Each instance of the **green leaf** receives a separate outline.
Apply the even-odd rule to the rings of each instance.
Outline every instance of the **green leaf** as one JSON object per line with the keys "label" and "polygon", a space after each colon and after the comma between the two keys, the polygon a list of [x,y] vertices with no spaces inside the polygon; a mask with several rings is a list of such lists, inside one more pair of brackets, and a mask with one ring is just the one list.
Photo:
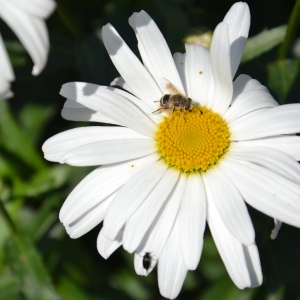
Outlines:
{"label": "green leaf", "polygon": [[254,293],[256,292],[255,289],[251,289],[241,290],[237,288],[229,278],[228,276],[222,280],[220,280],[210,286],[206,291],[199,299],[204,300],[213,300],[217,299],[228,300],[246,300],[255,299],[255,297],[253,297]]}
{"label": "green leaf", "polygon": [[87,297],[83,291],[73,282],[68,278],[64,276],[61,279],[58,286],[58,289],[63,298],[63,299],[82,300],[91,299],[91,297]]}
{"label": "green leaf", "polygon": [[227,275],[227,273],[218,251],[216,247],[213,239],[211,235],[206,235],[204,241],[201,261],[200,262],[200,267],[199,267],[201,271],[204,275],[206,279],[212,281],[221,280],[219,279]]}
{"label": "green leaf", "polygon": [[41,257],[33,244],[26,236],[19,236],[15,235],[14,237],[7,240],[5,247],[5,251],[6,259],[13,273],[19,280],[21,285],[21,289],[26,299],[33,300],[53,300],[60,299],[59,295],[55,291],[52,285],[51,285],[49,276],[43,264]]}
{"label": "green leaf", "polygon": [[284,296],[285,289],[283,285],[280,286],[276,289],[278,290],[275,290],[269,293],[267,297],[267,300],[281,300],[285,299]]}
{"label": "green leaf", "polygon": [[2,156],[0,156],[0,177],[2,178],[6,176],[12,176],[10,177],[16,176],[16,170],[10,165],[9,161]]}
{"label": "green leaf", "polygon": [[57,165],[50,168],[41,170],[40,172],[36,172],[32,178],[28,181],[23,181],[18,178],[14,178],[14,188],[13,192],[14,196],[23,197],[34,197],[39,195],[43,193],[49,192],[62,186],[69,178],[71,176],[72,168],[68,166],[64,165]]}
{"label": "green leaf", "polygon": [[8,269],[4,269],[6,270],[0,275],[0,300],[18,299],[17,298],[17,296],[20,295],[21,291],[20,287],[20,283],[11,273]]}
{"label": "green leaf", "polygon": [[28,56],[24,47],[19,41],[7,41],[6,39],[5,44],[6,48],[8,52],[12,66],[15,68],[24,66],[28,61]]}
{"label": "green leaf", "polygon": [[283,42],[287,29],[287,25],[283,25],[269,30],[264,30],[255,36],[248,39],[246,45],[243,55],[242,59],[242,63],[252,60],[257,57],[266,52],[267,52],[276,46]]}
{"label": "green leaf", "polygon": [[118,289],[120,289],[132,299],[144,300],[149,299],[149,294],[148,292],[143,285],[143,281],[146,279],[137,281],[134,277],[130,276],[130,274],[126,271],[124,271],[120,270],[113,279],[114,283]]}
{"label": "green leaf", "polygon": [[49,106],[47,106],[47,107],[35,104],[35,105],[28,103],[23,109],[20,114],[20,120],[22,124],[24,131],[26,131],[28,137],[31,142],[31,143],[36,144],[42,135],[46,125],[54,113],[54,111],[53,107]]}
{"label": "green leaf", "polygon": [[271,90],[275,93],[278,98],[280,103],[284,103],[290,90],[292,87],[299,71],[300,64],[298,60],[286,59],[287,60],[278,61],[268,64],[268,85]]}
{"label": "green leaf", "polygon": [[[45,236],[52,226],[57,222],[58,216],[58,211],[56,208],[61,205],[65,197],[65,192],[60,192],[62,193],[57,193],[49,197],[45,198],[42,205],[38,210],[27,212],[28,225],[23,226],[26,220],[24,214],[22,217],[22,221],[23,225],[22,232],[24,228],[27,235],[32,236],[36,240]],[[21,222],[18,225],[20,229]]]}
{"label": "green leaf", "polygon": [[45,164],[41,154],[31,143],[29,137],[25,133],[19,126],[11,114],[8,107],[7,101],[0,101],[0,146],[2,145],[7,151],[12,153],[24,162],[29,166],[34,169],[42,169]]}

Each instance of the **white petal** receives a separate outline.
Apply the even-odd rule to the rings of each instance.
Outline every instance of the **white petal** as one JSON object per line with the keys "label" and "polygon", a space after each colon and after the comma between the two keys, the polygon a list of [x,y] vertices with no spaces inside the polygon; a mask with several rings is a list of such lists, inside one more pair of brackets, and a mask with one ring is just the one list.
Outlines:
{"label": "white petal", "polygon": [[159,289],[162,296],[171,299],[175,299],[179,294],[186,276],[187,270],[181,253],[180,236],[178,225],[178,221],[175,221],[175,224],[161,255],[159,259],[158,266],[158,279]]}
{"label": "white petal", "polygon": [[184,87],[185,91],[187,91],[187,81],[185,68],[186,58],[186,53],[180,53],[178,52],[173,54],[173,58],[178,72],[181,79],[181,81]]}
{"label": "white petal", "polygon": [[107,117],[101,113],[94,110],[88,108],[81,104],[74,101],[70,99],[67,99],[61,112],[62,117],[67,120],[76,121],[87,121],[105,123],[113,124],[118,125],[115,121]]}
{"label": "white petal", "polygon": [[105,140],[84,145],[71,150],[60,157],[59,163],[64,163],[75,166],[93,166],[116,163],[128,160],[146,156],[157,151],[154,142],[149,139],[118,139],[116,140]]}
{"label": "white petal", "polygon": [[64,225],[68,234],[69,234],[71,238],[75,239],[80,237],[88,232],[96,226],[101,222],[102,222],[104,218],[108,208],[111,203],[111,202],[115,196],[115,193],[105,199],[104,201],[93,207],[89,210],[85,212],[77,219],[71,223],[65,223]]}
{"label": "white petal", "polygon": [[5,47],[1,34],[0,35],[0,60],[1,64],[0,73],[0,100],[9,98],[13,96],[13,94],[10,89],[11,87],[10,81],[13,81],[15,78],[13,70],[11,65],[10,60]]}
{"label": "white petal", "polygon": [[206,198],[204,185],[200,174],[194,175],[191,174],[187,179],[186,187],[183,196],[179,213],[179,217],[180,241],[183,259],[188,270],[195,270],[199,263],[202,251],[203,243],[203,237],[206,220]]}
{"label": "white petal", "polygon": [[270,238],[274,240],[274,238],[275,240],[277,236],[280,229],[282,225],[282,222],[276,219],[274,219],[274,228],[271,232]]}
{"label": "white petal", "polygon": [[47,60],[48,50],[49,46],[49,42],[47,29],[44,21],[38,18],[23,12],[17,8],[13,4],[8,1],[2,1],[1,4],[2,5],[0,13],[0,17],[9,25],[16,35],[20,40],[30,55],[35,65],[32,71],[33,75],[37,75],[41,72],[45,65]]}
{"label": "white petal", "polygon": [[289,155],[295,159],[295,160],[300,161],[300,136],[293,135],[287,136],[279,136],[254,140],[246,141],[242,141],[238,142],[238,145],[245,147],[266,147],[278,150],[283,152]]}
{"label": "white petal", "polygon": [[106,237],[113,240],[122,228],[126,222],[131,216],[140,206],[149,194],[157,184],[160,180],[166,171],[167,167],[166,165],[159,162],[156,162],[151,165],[146,167],[137,173],[119,190],[117,195],[109,209],[105,218],[104,223],[104,232]]}
{"label": "white petal", "polygon": [[208,187],[211,193],[211,197],[210,200],[213,201],[216,208],[224,224],[234,237],[242,243],[248,245],[253,244],[255,240],[255,234],[252,222],[248,212],[247,208],[243,199],[240,193],[225,174],[223,174],[221,170],[217,168],[213,168],[206,173],[204,177],[205,186]]}
{"label": "white petal", "polygon": [[269,90],[258,81],[254,79],[253,80],[250,76],[243,74],[242,74],[238,76],[233,83],[233,92],[232,101],[233,103],[240,94],[249,90],[260,90],[267,91]]}
{"label": "white petal", "polygon": [[[247,287],[251,287],[257,283],[257,278],[261,278],[261,271],[259,259],[257,252],[256,245],[246,246],[242,245],[229,231],[223,222],[214,204],[214,202],[211,198],[210,190],[207,190],[208,204],[208,223],[215,242],[221,257],[229,275],[238,288],[242,289]],[[251,247],[250,252],[248,249]]]}
{"label": "white petal", "polygon": [[[160,97],[153,101],[152,102],[152,107],[151,111],[147,111],[151,119],[157,124],[161,122],[164,116],[165,116],[169,113],[167,111],[158,113],[154,113],[160,108],[159,101],[160,99],[163,94],[169,93],[171,92],[166,90],[163,92],[162,90]],[[149,72],[151,74],[155,74],[155,70],[152,68],[154,67],[149,59],[150,59],[146,52],[144,48],[144,46],[140,40],[140,39],[139,35],[135,35],[138,41],[138,48],[144,64],[146,68]],[[159,78],[160,79],[154,78],[159,86],[164,86],[164,87],[170,83],[169,81],[164,78],[163,79]]]}
{"label": "white petal", "polygon": [[143,276],[147,276],[153,269],[157,263],[157,260],[153,259],[151,253],[149,254],[151,258],[151,260],[150,265],[148,269],[145,269],[143,263],[144,255],[147,253],[143,252],[145,253],[138,253],[140,254],[135,253],[134,258],[134,267],[137,274]]}
{"label": "white petal", "polygon": [[[153,71],[152,75],[159,83],[162,78],[166,79],[178,88],[181,92],[185,92],[178,73],[175,64],[168,46],[162,34],[159,29],[155,23],[151,18],[145,11],[141,11],[141,12],[133,14],[129,19],[129,23],[132,27],[138,37],[139,44],[141,43],[149,62],[151,63],[152,67],[149,71]],[[167,94],[168,92],[163,84],[159,85],[163,91]]]}
{"label": "white petal", "polygon": [[9,98],[13,96],[13,94],[10,89],[10,82],[9,82],[5,79],[1,77],[0,78],[0,100]]}
{"label": "white petal", "polygon": [[44,1],[38,0],[31,0],[24,2],[26,1],[20,0],[9,0],[9,2],[13,4],[17,9],[22,10],[28,14],[42,18],[47,18],[54,10],[56,6],[56,5],[55,1],[51,0],[42,0]]}
{"label": "white petal", "polygon": [[74,82],[63,84],[60,94],[65,97],[73,100],[95,111],[98,111],[102,113],[106,116],[112,119],[118,124],[128,127],[141,133],[152,137],[156,129],[155,125],[145,113],[128,99],[120,95],[113,90],[93,84]]}
{"label": "white petal", "polygon": [[[13,81],[15,78],[14,73],[12,67],[10,63],[10,60],[5,47],[1,34],[0,35],[0,60],[1,62],[0,75],[3,80],[9,81]],[[2,90],[1,87],[0,90]]]}
{"label": "white petal", "polygon": [[110,57],[116,68],[122,77],[129,86],[131,91],[139,98],[144,101],[150,105],[152,105],[155,100],[159,99],[162,95],[160,90],[151,76],[136,56],[130,49],[111,24],[108,24],[102,28],[102,36],[104,44],[110,56]]}
{"label": "white petal", "polygon": [[186,184],[186,176],[181,174],[177,184],[169,198],[164,209],[160,213],[158,220],[153,223],[147,233],[147,235],[143,242],[140,245],[137,251],[140,255],[147,252],[150,253],[154,260],[155,258],[157,261],[173,227],[180,205],[185,188]]}
{"label": "white petal", "polygon": [[163,206],[165,202],[168,198],[176,183],[178,181],[179,173],[177,170],[172,169],[168,169],[167,171],[148,196],[135,213],[130,217],[125,226],[123,237],[123,245],[124,249],[131,253],[131,252],[135,251],[144,237],[147,231],[159,213],[161,209],[164,209]]}
{"label": "white petal", "polygon": [[146,103],[142,101],[133,95],[127,92],[120,89],[115,88],[111,87],[104,87],[122,96],[127,99],[144,112],[151,120],[157,124],[161,122],[162,118],[159,114],[153,114],[153,103],[152,106],[150,106]]}
{"label": "white petal", "polygon": [[258,147],[254,146],[252,147],[248,146],[248,147],[243,146],[239,143],[234,143],[227,155],[227,157],[236,160],[249,161],[264,167],[272,171],[288,178],[300,184],[300,166],[298,162],[294,159],[288,155],[281,151],[274,149],[262,147]]}
{"label": "white petal", "polygon": [[249,8],[247,4],[242,2],[238,2],[233,5],[225,16],[224,20],[225,24],[226,22],[229,26],[230,54],[231,66],[231,73],[233,79],[240,63],[249,32],[250,24],[250,13]]}
{"label": "white petal", "polygon": [[262,284],[263,278],[260,261],[259,254],[256,244],[255,244],[247,246],[243,245],[243,249],[246,261],[247,267],[249,272],[251,284],[250,284],[249,288],[254,288],[259,286]]}
{"label": "white petal", "polygon": [[116,86],[120,87],[133,94],[133,92],[130,88],[130,87],[125,81],[122,77],[118,77],[114,79],[110,84],[112,86]]}
{"label": "white petal", "polygon": [[273,107],[278,105],[278,104],[271,95],[268,91],[258,90],[249,90],[240,94],[233,103],[223,116],[228,122],[234,121],[242,116],[254,111],[265,108]]}
{"label": "white petal", "polygon": [[192,100],[197,102],[201,105],[211,107],[213,102],[214,92],[214,82],[211,69],[210,60],[210,56],[209,51],[207,48],[197,45],[193,45],[185,44],[186,52],[186,64],[187,90],[187,94]]}
{"label": "white petal", "polygon": [[273,218],[278,219],[293,226],[300,227],[300,204],[299,200],[300,194],[300,185],[293,182],[261,166],[251,163],[233,161],[229,160],[223,160],[219,167],[230,177],[242,195],[245,201],[250,205]]}
{"label": "white petal", "polygon": [[107,197],[116,191],[134,175],[145,167],[157,161],[156,155],[152,155],[146,157],[119,164],[103,166],[96,169],[83,179],[69,195],[63,205],[60,212],[60,221],[63,223],[71,223],[83,213],[97,205]]}
{"label": "white petal", "polygon": [[[145,52],[144,46],[140,40],[140,38],[137,34],[136,37],[138,42],[137,46],[144,65],[145,67],[151,75],[155,74],[155,71],[153,70],[153,66],[148,56],[146,50]],[[153,78],[156,82],[159,88],[160,85],[160,81],[159,83],[156,78]],[[163,91],[160,92],[163,93]]]}
{"label": "white petal", "polygon": [[121,139],[146,139],[148,138],[128,128],[120,127],[107,127],[94,126],[90,127],[81,127],[73,129],[68,130],[51,137],[43,144],[42,149],[44,153],[46,159],[53,161],[59,161],[63,155],[72,150],[85,145],[100,141],[114,140]]}
{"label": "white petal", "polygon": [[220,113],[222,115],[226,111],[229,106],[231,102],[233,91],[233,87],[231,74],[230,57],[229,27],[227,23],[221,22],[216,28],[214,32],[210,50],[211,63],[211,67],[214,80],[214,101],[212,107],[213,111]]}
{"label": "white petal", "polygon": [[157,124],[160,123],[163,117],[158,114],[153,114],[153,109],[154,111],[153,105],[150,106],[150,105],[142,101],[130,93],[126,91],[117,88],[109,87],[102,87],[109,90],[122,96],[128,100],[137,107],[145,113],[151,120]]}
{"label": "white petal", "polygon": [[282,134],[291,134],[295,133],[300,132],[300,104],[288,104],[274,107],[257,112],[254,116],[250,117],[252,115],[248,114],[230,123],[231,132],[231,136],[232,140],[240,140],[255,139],[263,137],[268,137],[277,135]]}
{"label": "white petal", "polygon": [[122,232],[119,233],[117,237],[113,240],[110,240],[105,237],[103,229],[101,229],[97,239],[97,249],[100,255],[105,259],[109,258],[110,255],[122,245]]}

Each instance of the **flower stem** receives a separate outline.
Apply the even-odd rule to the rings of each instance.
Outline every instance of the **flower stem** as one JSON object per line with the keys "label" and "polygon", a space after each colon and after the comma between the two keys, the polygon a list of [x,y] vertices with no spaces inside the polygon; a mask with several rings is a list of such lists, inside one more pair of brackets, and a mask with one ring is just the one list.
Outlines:
{"label": "flower stem", "polygon": [[300,19],[300,0],[296,0],[295,4],[288,23],[287,34],[286,32],[285,38],[279,49],[278,54],[277,60],[280,61],[285,59],[288,50],[294,38],[294,37],[299,29]]}

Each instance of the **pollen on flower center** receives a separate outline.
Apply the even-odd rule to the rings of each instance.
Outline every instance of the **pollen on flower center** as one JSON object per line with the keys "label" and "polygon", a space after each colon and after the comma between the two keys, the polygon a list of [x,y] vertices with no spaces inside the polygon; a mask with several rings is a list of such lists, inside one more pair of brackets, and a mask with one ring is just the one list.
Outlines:
{"label": "pollen on flower center", "polygon": [[205,107],[197,106],[189,110],[177,110],[169,114],[158,126],[155,139],[157,142],[157,146],[159,154],[169,166],[173,166],[184,172],[205,171],[211,166],[216,164],[220,158],[226,151],[230,142],[230,133],[226,122],[220,115]]}

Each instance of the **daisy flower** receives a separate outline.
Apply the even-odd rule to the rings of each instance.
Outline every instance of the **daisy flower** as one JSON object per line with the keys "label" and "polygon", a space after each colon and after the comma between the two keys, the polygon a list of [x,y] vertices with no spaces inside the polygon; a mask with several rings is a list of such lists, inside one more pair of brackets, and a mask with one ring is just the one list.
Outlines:
{"label": "daisy flower", "polygon": [[173,299],[179,294],[188,270],[195,270],[198,266],[202,250],[204,229],[207,221],[216,245],[230,277],[239,288],[254,287],[262,283],[262,274],[253,226],[245,202],[280,222],[284,222],[294,226],[300,227],[300,168],[297,162],[300,158],[300,137],[295,135],[300,129],[300,104],[292,104],[279,106],[264,86],[247,75],[240,75],[233,82],[246,42],[250,24],[250,13],[246,3],[235,3],[214,31],[210,50],[198,45],[185,45],[186,53],[176,53],[172,56],[163,36],[155,23],[146,12],[133,13],[128,22],[135,31],[143,64],[109,23],[103,27],[102,38],[110,57],[121,76],[112,82],[123,89],[78,82],[67,83],[62,86],[61,95],[67,98],[61,115],[68,120],[90,121],[113,124],[118,126],[98,126],[75,128],[53,136],[44,143],[43,150],[47,160],[77,166],[100,166],[84,178],[68,197],[60,212],[60,219],[71,238],[78,238],[103,221],[103,225],[97,240],[98,251],[106,259],[120,246],[130,253],[134,253],[134,267],[138,275],[148,275],[157,263],[159,288],[162,296]]}
{"label": "daisy flower", "polygon": [[[0,0],[0,17],[13,31],[22,43],[30,55],[34,63],[32,74],[37,75],[42,71],[47,61],[47,57],[49,48],[49,40],[46,25],[44,20],[52,13],[56,5],[53,0]],[[14,96],[10,89],[10,84],[15,78],[13,70],[2,38],[0,33],[0,61],[1,65],[0,74],[0,99],[11,97]]]}

